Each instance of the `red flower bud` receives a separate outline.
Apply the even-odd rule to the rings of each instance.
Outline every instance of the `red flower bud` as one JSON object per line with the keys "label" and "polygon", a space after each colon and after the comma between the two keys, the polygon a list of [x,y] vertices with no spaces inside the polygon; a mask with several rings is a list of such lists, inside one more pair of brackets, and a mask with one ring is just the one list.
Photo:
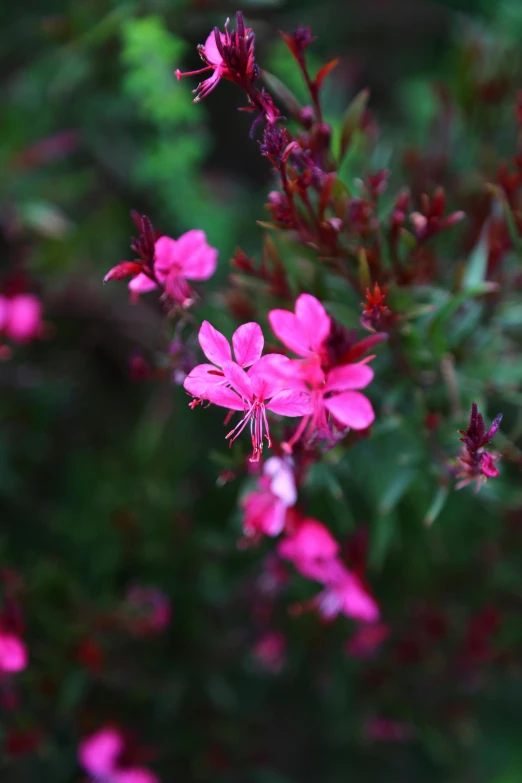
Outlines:
{"label": "red flower bud", "polygon": [[142,264],[135,262],[123,261],[108,272],[104,279],[104,284],[110,280],[116,280],[120,281],[129,276],[136,276],[142,272]]}

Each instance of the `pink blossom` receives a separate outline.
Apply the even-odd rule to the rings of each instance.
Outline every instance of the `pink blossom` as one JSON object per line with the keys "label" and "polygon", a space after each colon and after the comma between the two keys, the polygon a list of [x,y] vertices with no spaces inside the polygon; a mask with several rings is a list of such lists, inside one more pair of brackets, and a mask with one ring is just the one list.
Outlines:
{"label": "pink blossom", "polygon": [[373,370],[364,362],[338,366],[325,373],[321,368],[319,359],[313,355],[309,360],[287,360],[287,362],[278,362],[274,369],[286,386],[310,394],[311,410],[302,420],[297,430],[285,446],[290,453],[293,446],[302,436],[311,441],[315,438],[335,442],[345,429],[363,430],[370,426],[376,416],[368,398],[357,390],[366,387],[373,379]]}
{"label": "pink blossom", "polygon": [[379,610],[375,601],[365,589],[356,575],[350,572],[341,565],[331,576],[327,576],[325,588],[315,599],[319,611],[325,619],[334,619],[339,613],[357,620],[372,623],[379,619]]}
{"label": "pink blossom", "polygon": [[[200,230],[190,230],[176,240],[166,236],[161,237],[155,241],[154,275],[159,283],[164,286],[167,293],[172,299],[181,303],[186,306],[192,302],[192,292],[186,280],[206,280],[214,274],[217,264],[218,251],[207,243],[205,232]],[[158,287],[156,282],[144,273],[140,273],[130,281],[129,288],[135,294],[145,293]]]}
{"label": "pink blossom", "polygon": [[101,780],[105,783],[159,783],[157,776],[143,767],[121,767],[118,762],[125,750],[125,742],[123,736],[117,729],[108,726],[101,729],[93,735],[83,741],[80,745],[78,755],[79,761],[83,768],[96,780]]}
{"label": "pink blossom", "polygon": [[353,618],[367,622],[373,622],[378,619],[379,611],[374,599],[367,593],[357,576],[349,572],[338,557],[340,547],[328,530],[322,523],[314,519],[305,519],[299,526],[296,531],[279,542],[277,550],[280,556],[292,561],[297,570],[305,577],[324,584],[324,589],[312,600],[311,605],[318,610],[325,619],[332,619],[341,613]]}
{"label": "pink blossom", "polygon": [[483,475],[487,478],[493,478],[499,476],[499,469],[494,465],[495,461],[499,459],[500,455],[495,453],[486,451],[482,452],[481,467]]}
{"label": "pink blossom", "polygon": [[502,420],[502,414],[497,415],[490,428],[486,431],[484,419],[478,410],[477,404],[473,401],[471,410],[470,423],[467,430],[460,430],[461,436],[460,440],[464,443],[460,456],[458,457],[459,469],[457,476],[460,480],[456,486],[457,490],[473,482],[475,483],[475,491],[478,491],[488,478],[497,478],[500,472],[494,463],[501,457],[499,453],[487,451],[484,447],[489,444],[498,431]]}
{"label": "pink blossom", "polygon": [[14,634],[0,631],[0,672],[12,673],[16,673],[25,669],[28,664],[28,656],[26,647],[22,640]]}
{"label": "pink blossom", "polygon": [[216,27],[209,35],[204,45],[198,45],[199,54],[206,65],[199,70],[183,73],[178,69],[174,72],[178,80],[186,76],[198,75],[207,71],[213,71],[211,76],[199,84],[195,91],[196,95],[194,103],[204,98],[217,86],[222,77],[243,86],[255,77],[254,44],[254,38],[251,28],[245,28],[242,16],[238,12],[237,19],[237,30],[230,32],[228,28],[229,20],[225,23],[225,32],[221,33]]}
{"label": "pink blossom", "polygon": [[313,355],[319,356],[321,352],[324,342],[330,333],[331,320],[320,301],[310,294],[302,294],[297,298],[295,306],[295,313],[280,309],[272,310],[268,316],[270,325],[274,333],[285,346],[300,357],[307,358]]}
{"label": "pink blossom", "polygon": [[277,674],[283,669],[285,662],[286,644],[286,640],[283,634],[279,631],[268,631],[257,641],[253,648],[253,655],[257,663],[266,671],[272,674]]}
{"label": "pink blossom", "polygon": [[338,543],[324,525],[315,519],[310,518],[302,521],[294,533],[282,539],[279,543],[277,549],[279,556],[291,561],[300,572],[307,577],[314,578],[319,573],[324,574],[324,566],[336,558],[340,548]]}
{"label": "pink blossom", "polygon": [[336,568],[332,568],[325,581],[325,589],[314,599],[319,611],[325,619],[334,619],[339,613],[357,620],[372,623],[379,619],[379,610],[375,601],[365,589],[357,576],[346,569],[340,562]]}
{"label": "pink blossom", "polygon": [[32,294],[18,294],[10,298],[0,295],[0,332],[4,332],[7,338],[17,343],[23,343],[28,342],[39,337],[42,331],[42,305],[39,299]]}
{"label": "pink blossom", "polygon": [[[275,363],[286,358],[275,354],[260,357],[263,346],[262,331],[257,323],[246,324],[235,332],[232,340],[236,361],[232,361],[230,345],[224,336],[212,327],[208,322],[204,322],[199,334],[200,344],[206,356],[215,365],[203,364],[194,368],[184,382],[185,389],[199,400],[205,400],[233,411],[242,411],[244,415],[239,422],[226,436],[232,443],[249,423],[253,448],[252,461],[259,461],[262,452],[263,436],[271,446],[268,422],[266,410],[285,416],[302,416],[309,412],[309,399],[307,394],[283,388],[281,382],[274,369]],[[248,373],[242,368],[251,365]]]}
{"label": "pink blossom", "polygon": [[324,370],[328,365],[328,353],[325,343],[331,332],[332,321],[320,301],[308,294],[303,294],[296,299],[295,314],[285,310],[272,310],[269,314],[269,321],[276,336],[292,351],[303,359],[279,363],[276,368],[287,387],[310,393],[312,410],[301,422],[295,434],[286,445],[289,451],[302,435],[311,441],[314,437],[329,441],[336,441],[338,427],[364,430],[374,421],[374,413],[369,399],[358,391],[368,385],[373,377],[373,372],[367,365],[368,359],[360,363],[346,364]]}
{"label": "pink blossom", "polygon": [[247,494],[242,502],[244,513],[243,527],[245,535],[250,538],[260,534],[275,536],[280,534],[284,527],[287,509],[294,505],[297,499],[297,494],[291,461],[287,459],[281,459],[277,457],[270,457],[263,466],[263,475],[258,481],[258,489]]}

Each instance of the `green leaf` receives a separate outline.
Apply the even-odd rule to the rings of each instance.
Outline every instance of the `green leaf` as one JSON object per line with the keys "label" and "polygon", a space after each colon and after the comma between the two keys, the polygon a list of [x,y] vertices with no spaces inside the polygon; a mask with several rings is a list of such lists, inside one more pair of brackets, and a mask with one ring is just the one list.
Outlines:
{"label": "green leaf", "polygon": [[478,242],[470,255],[462,280],[462,286],[463,290],[469,290],[484,282],[486,278],[488,253],[489,251],[489,245],[487,237],[488,225],[486,221]]}
{"label": "green leaf", "polygon": [[436,313],[430,325],[429,330],[435,352],[440,355],[446,351],[446,343],[444,332],[448,327],[450,318],[454,315],[461,306],[474,297],[497,291],[499,286],[495,283],[486,281],[473,286],[466,289],[457,294],[452,295],[448,300]]}
{"label": "green leaf", "polygon": [[372,282],[370,270],[367,258],[365,248],[360,248],[358,255],[358,277],[360,286],[364,290],[372,287]]}
{"label": "green leaf", "polygon": [[354,132],[358,127],[365,111],[370,97],[370,90],[366,88],[359,92],[349,105],[344,114],[342,123],[339,155],[341,160],[344,156],[351,142]]}
{"label": "green leaf", "polygon": [[433,524],[443,509],[449,495],[449,487],[440,487],[435,496],[428,510],[424,519],[424,525],[429,527]]}
{"label": "green leaf", "polygon": [[396,506],[404,496],[417,475],[417,470],[414,468],[402,468],[400,472],[393,475],[392,480],[381,496],[378,508],[379,515],[388,515]]}

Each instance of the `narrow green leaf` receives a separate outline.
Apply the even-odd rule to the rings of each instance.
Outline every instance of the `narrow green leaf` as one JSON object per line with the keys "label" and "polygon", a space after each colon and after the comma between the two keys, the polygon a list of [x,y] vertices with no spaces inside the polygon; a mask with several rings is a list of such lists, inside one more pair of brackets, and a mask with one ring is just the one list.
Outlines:
{"label": "narrow green leaf", "polygon": [[429,332],[432,339],[435,352],[440,355],[446,351],[446,342],[444,336],[444,332],[448,325],[449,320],[463,304],[477,296],[497,291],[499,287],[497,283],[485,281],[461,291],[459,294],[451,295],[447,302],[438,310],[430,325]]}
{"label": "narrow green leaf", "polygon": [[342,124],[340,146],[340,159],[342,160],[351,142],[352,137],[360,122],[367,107],[370,95],[370,91],[366,88],[356,95],[347,108],[344,115]]}
{"label": "narrow green leaf", "polygon": [[370,271],[365,250],[364,248],[361,248],[358,253],[358,276],[360,285],[363,291],[371,287],[372,283]]}
{"label": "narrow green leaf", "polygon": [[488,244],[487,233],[489,225],[487,221],[483,229],[480,237],[475,247],[471,253],[462,280],[462,286],[463,290],[469,290],[484,282],[486,278],[488,253]]}
{"label": "narrow green leaf", "polygon": [[424,519],[424,525],[429,527],[434,523],[443,509],[449,495],[449,487],[440,487],[434,497]]}
{"label": "narrow green leaf", "polygon": [[381,497],[378,508],[379,515],[386,515],[390,513],[400,501],[406,493],[418,473],[414,468],[405,468],[393,477],[393,481],[387,487]]}

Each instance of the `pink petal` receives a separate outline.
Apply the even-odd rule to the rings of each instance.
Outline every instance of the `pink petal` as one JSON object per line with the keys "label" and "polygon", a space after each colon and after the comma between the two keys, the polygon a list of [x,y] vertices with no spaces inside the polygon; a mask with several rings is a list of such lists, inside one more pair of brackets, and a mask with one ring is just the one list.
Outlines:
{"label": "pink petal", "polygon": [[274,537],[279,535],[284,528],[286,517],[286,512],[287,506],[280,500],[274,497],[273,496],[272,503],[268,504],[264,515],[262,519],[262,532],[269,536]]}
{"label": "pink petal", "polygon": [[161,236],[155,243],[155,255],[154,270],[155,272],[163,275],[167,275],[176,260],[176,255],[177,241],[167,236]]}
{"label": "pink petal", "polygon": [[211,77],[201,82],[197,89],[197,95],[193,102],[199,101],[204,98],[214,90],[227,68],[221,65],[216,67]]}
{"label": "pink petal", "polygon": [[206,247],[201,249],[199,253],[183,261],[182,266],[183,273],[187,279],[194,280],[208,280],[215,272],[217,267],[218,255],[218,250],[207,245]]}
{"label": "pink petal", "polygon": [[367,622],[374,622],[379,619],[379,609],[374,599],[368,593],[355,575],[350,574],[342,585],[334,588],[339,598],[341,605],[340,611],[347,616],[359,620]]}
{"label": "pink petal", "polygon": [[17,636],[10,634],[0,634],[0,671],[15,673],[23,670],[27,667],[28,661],[28,657],[27,650],[24,644]]}
{"label": "pink petal", "polygon": [[111,774],[111,783],[159,783],[159,780],[157,776],[151,772],[143,768],[134,768],[126,770],[119,770]]}
{"label": "pink petal", "polygon": [[325,309],[318,299],[309,294],[301,294],[296,301],[295,310],[297,318],[301,326],[301,333],[305,335],[308,346],[314,350],[318,350],[330,332],[331,326],[331,321]]}
{"label": "pink petal", "polygon": [[290,389],[289,388],[307,391],[306,385],[300,380],[293,366],[294,362],[280,354],[267,354],[254,363],[248,371],[249,378],[251,379],[254,393],[261,399],[266,399],[274,396],[277,392]]}
{"label": "pink petal", "polygon": [[278,414],[293,417],[306,415],[311,412],[310,397],[305,393],[297,391],[286,390],[276,394],[266,406],[266,409]]}
{"label": "pink petal", "polygon": [[296,361],[295,363],[297,372],[301,379],[313,389],[324,389],[325,374],[321,367],[321,362],[318,356],[312,355],[311,357],[303,361]]}
{"label": "pink petal", "polygon": [[355,391],[348,391],[333,396],[329,398],[324,399],[324,406],[342,425],[357,430],[363,430],[370,426],[374,420],[375,416],[372,406],[368,398],[359,392]]}
{"label": "pink petal", "polygon": [[343,568],[337,558],[330,559],[318,559],[314,560],[302,559],[296,559],[292,562],[299,573],[308,579],[316,581],[324,584],[328,584],[338,576],[339,570]]}
{"label": "pink petal", "polygon": [[230,361],[232,357],[230,345],[224,335],[214,328],[208,321],[204,321],[200,329],[198,337],[200,345],[207,359],[220,367],[224,361]]}
{"label": "pink petal", "polygon": [[298,355],[304,357],[308,356],[310,352],[309,348],[308,333],[307,329],[303,330],[300,322],[294,314],[285,310],[276,309],[269,312],[268,316],[269,322],[273,332],[284,345]]}
{"label": "pink petal", "polygon": [[303,521],[293,536],[289,536],[279,543],[277,551],[280,556],[295,561],[331,560],[336,557],[340,547],[326,527],[320,522],[311,518]]}
{"label": "pink petal", "polygon": [[213,387],[208,387],[205,393],[204,398],[214,404],[231,410],[235,410],[244,412],[245,408],[245,405],[242,399],[232,390],[224,386],[219,386],[217,385]]}
{"label": "pink petal", "polygon": [[180,267],[181,274],[188,279],[195,280],[205,280],[213,275],[217,267],[218,251],[214,248],[207,244],[205,231],[197,230],[191,230],[182,235],[177,241],[175,254],[176,260]]}
{"label": "pink petal", "polygon": [[486,451],[484,451],[482,455],[481,464],[481,468],[482,472],[485,476],[489,478],[498,477],[500,473],[499,469],[495,466],[494,462],[494,458],[492,454]]}
{"label": "pink petal", "polygon": [[373,370],[365,364],[350,364],[337,367],[328,372],[324,389],[325,392],[332,391],[341,391],[353,389],[360,389],[366,387],[371,381],[374,375]]}
{"label": "pink petal", "polygon": [[184,388],[195,397],[205,398],[205,394],[208,388],[220,384],[224,385],[224,375],[218,375],[215,365],[209,364],[200,364],[193,368],[183,383]]}
{"label": "pink petal", "polygon": [[270,486],[270,492],[280,499],[288,506],[293,506],[297,499],[297,492],[295,484],[294,474],[291,467],[291,461],[282,459],[278,457],[271,457],[264,462],[263,473],[271,479]]}
{"label": "pink petal", "polygon": [[166,277],[165,284],[165,291],[171,299],[180,303],[184,306],[188,306],[192,301],[192,290],[184,277],[179,272],[175,265]]}
{"label": "pink petal", "polygon": [[[215,35],[213,30],[208,37],[204,45],[204,54],[207,61],[211,64],[216,66],[220,65],[223,61],[216,44]],[[225,43],[225,34],[219,33],[222,42]]]}
{"label": "pink petal", "polygon": [[148,292],[153,290],[157,288],[156,283],[143,273],[142,272],[130,281],[128,285],[129,289],[135,293],[139,294]]}
{"label": "pink petal", "polygon": [[86,739],[80,744],[78,754],[79,762],[89,774],[101,776],[112,774],[115,761],[123,747],[123,741],[119,732],[114,729],[108,727],[100,729],[97,733]]}
{"label": "pink petal", "polygon": [[192,229],[181,235],[176,242],[175,256],[177,261],[179,261],[184,257],[188,257],[197,253],[201,250],[201,248],[207,247],[206,233],[202,230],[196,229]]}
{"label": "pink petal", "polygon": [[254,322],[250,322],[239,327],[235,332],[232,338],[232,342],[236,361],[241,367],[248,367],[260,359],[264,345],[264,339],[260,325]]}
{"label": "pink petal", "polygon": [[237,363],[231,361],[227,361],[222,364],[222,369],[225,377],[235,391],[239,393],[245,400],[253,401],[253,395],[252,384],[247,374]]}
{"label": "pink petal", "polygon": [[10,338],[16,342],[23,343],[38,337],[40,334],[42,326],[42,305],[39,299],[35,296],[31,294],[21,294],[12,298],[9,303],[7,330]]}

